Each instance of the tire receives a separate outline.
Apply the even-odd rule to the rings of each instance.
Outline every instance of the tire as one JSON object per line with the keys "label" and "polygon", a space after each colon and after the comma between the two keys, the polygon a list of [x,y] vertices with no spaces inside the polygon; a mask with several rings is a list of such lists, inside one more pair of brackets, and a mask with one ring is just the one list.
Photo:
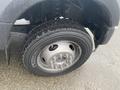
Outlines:
{"label": "tire", "polygon": [[[78,68],[85,63],[91,54],[92,53],[92,49],[93,47],[91,38],[85,30],[84,27],[83,27],[76,23],[68,21],[56,21],[48,24],[38,26],[32,30],[33,31],[29,34],[28,39],[25,45],[23,59],[24,66],[25,66],[27,70],[35,74],[35,75],[46,76],[54,76],[63,75],[73,71],[74,70]],[[72,41],[76,43],[80,46],[82,53],[81,51],[81,55],[78,59],[73,65],[66,69],[58,72],[54,72],[48,71],[42,68],[38,64],[37,57],[38,59],[39,52],[41,52],[43,50],[44,53],[43,47],[44,48],[54,42],[60,41],[63,40],[67,40]]]}

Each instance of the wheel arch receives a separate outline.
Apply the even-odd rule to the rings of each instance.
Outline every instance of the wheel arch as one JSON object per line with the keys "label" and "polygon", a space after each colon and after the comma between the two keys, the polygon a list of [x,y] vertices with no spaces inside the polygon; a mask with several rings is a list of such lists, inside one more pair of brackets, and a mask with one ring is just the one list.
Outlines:
{"label": "wheel arch", "polygon": [[[63,17],[68,19],[72,19],[74,21],[79,22],[83,26],[88,28],[92,31],[95,36],[96,43],[98,43],[95,45],[98,45],[102,42],[99,42],[104,40],[101,40],[101,39],[107,31],[109,29],[105,28],[106,26],[110,28],[113,24],[112,16],[109,10],[102,2],[93,0],[85,0],[87,1],[81,0],[61,0],[50,0],[52,1],[46,0],[42,0],[44,1],[38,2],[24,10],[18,17],[15,18],[18,19],[24,18],[31,21],[31,25],[26,26],[22,26],[21,29],[11,29],[11,31],[19,32],[23,32],[23,30],[27,30],[25,32],[27,33],[31,31],[33,27],[48,21],[53,20],[57,18],[57,19],[62,16]],[[103,27],[104,25],[105,27]],[[97,8],[94,8],[95,7]],[[104,29],[106,30],[103,30]]]}

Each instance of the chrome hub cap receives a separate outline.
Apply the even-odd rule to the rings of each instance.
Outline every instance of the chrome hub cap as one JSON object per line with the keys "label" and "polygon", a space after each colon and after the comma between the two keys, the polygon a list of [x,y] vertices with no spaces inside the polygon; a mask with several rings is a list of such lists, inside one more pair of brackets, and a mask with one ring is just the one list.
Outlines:
{"label": "chrome hub cap", "polygon": [[82,49],[81,51],[81,47],[76,43],[71,41],[59,41],[54,43],[53,43],[47,46],[42,50],[41,51],[37,58],[37,60],[38,66],[44,70],[51,72],[60,72],[65,70],[69,68],[76,63],[79,59],[81,55]]}

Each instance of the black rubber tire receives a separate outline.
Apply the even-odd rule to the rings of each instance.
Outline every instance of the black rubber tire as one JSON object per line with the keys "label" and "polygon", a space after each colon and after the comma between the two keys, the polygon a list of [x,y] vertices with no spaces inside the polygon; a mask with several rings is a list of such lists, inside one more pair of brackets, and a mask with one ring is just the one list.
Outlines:
{"label": "black rubber tire", "polygon": [[[59,21],[61,22],[55,22],[51,24],[45,24],[47,25],[41,28],[41,25],[36,27],[32,31],[29,35],[28,39],[25,45],[23,59],[24,67],[25,65],[26,69],[33,73],[37,75],[46,76],[56,76],[66,74],[76,69],[85,63],[87,59],[88,59],[92,52],[93,46],[91,38],[88,34],[83,27],[78,24],[71,22],[63,22]],[[47,71],[45,71],[39,67],[36,61],[36,58],[39,53],[40,50],[44,48],[44,46],[48,45],[59,40],[69,40],[73,41],[77,43],[81,46],[82,50],[82,54],[80,59],[72,66],[68,69],[61,72],[56,73],[52,73]]]}

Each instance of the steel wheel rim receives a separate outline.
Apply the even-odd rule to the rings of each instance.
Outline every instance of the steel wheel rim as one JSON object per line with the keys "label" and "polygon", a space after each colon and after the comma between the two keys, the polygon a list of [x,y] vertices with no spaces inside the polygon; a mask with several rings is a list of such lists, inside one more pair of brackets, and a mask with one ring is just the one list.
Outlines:
{"label": "steel wheel rim", "polygon": [[71,41],[64,40],[56,42],[55,42],[51,44],[46,46],[42,49],[37,57],[37,63],[40,68],[48,72],[57,73],[57,72],[61,72],[69,68],[75,64],[80,58],[82,53],[82,49],[81,49],[80,45],[79,45],[75,42]]}

